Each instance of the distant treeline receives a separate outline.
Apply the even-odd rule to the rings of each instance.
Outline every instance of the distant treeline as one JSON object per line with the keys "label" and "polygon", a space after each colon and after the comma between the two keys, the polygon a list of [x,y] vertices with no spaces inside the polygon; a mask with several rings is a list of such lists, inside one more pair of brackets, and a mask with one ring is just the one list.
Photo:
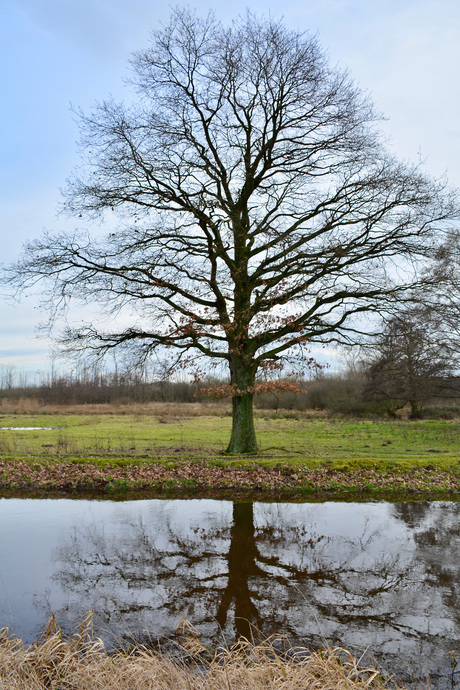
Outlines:
{"label": "distant treeline", "polygon": [[14,368],[4,366],[0,371],[0,398],[15,400],[23,398],[35,399],[45,404],[90,404],[162,402],[196,402],[199,386],[183,381],[174,381],[165,376],[147,376],[145,372],[136,370],[119,372],[104,371],[98,368],[84,368],[80,371],[59,375],[53,372],[39,376],[39,382],[29,383],[19,376],[16,378]]}
{"label": "distant treeline", "polygon": [[[78,404],[122,404],[155,402],[176,403],[194,403],[212,400],[212,390],[228,382],[211,378],[194,383],[172,379],[166,373],[148,376],[141,371],[112,372],[86,368],[79,372],[65,375],[47,374],[33,384],[29,383],[11,367],[0,367],[0,400],[17,401],[24,399],[34,400],[39,404],[73,405]],[[398,396],[392,393],[383,394],[381,388],[376,389],[373,382],[372,369],[364,366],[349,367],[341,373],[327,373],[321,372],[311,379],[298,381],[301,392],[276,390],[255,394],[255,407],[261,409],[278,409],[304,411],[313,409],[345,414],[386,414],[393,416],[406,407],[410,411],[409,401],[400,392]],[[460,378],[451,376],[437,381],[436,387],[419,384],[418,399],[418,414],[413,416],[432,415],[453,416],[460,413]],[[201,392],[202,388],[208,389],[207,395]]]}

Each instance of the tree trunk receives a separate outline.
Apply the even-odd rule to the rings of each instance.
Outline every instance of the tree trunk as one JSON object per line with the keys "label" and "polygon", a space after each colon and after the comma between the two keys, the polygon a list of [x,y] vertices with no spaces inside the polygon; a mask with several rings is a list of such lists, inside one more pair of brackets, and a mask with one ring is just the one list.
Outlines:
{"label": "tree trunk", "polygon": [[417,401],[413,400],[409,400],[411,409],[410,419],[419,419],[422,417],[421,408]]}
{"label": "tree trunk", "polygon": [[255,432],[253,412],[253,390],[247,390],[252,388],[254,384],[254,374],[252,364],[239,360],[235,360],[230,363],[231,371],[231,381],[241,393],[233,396],[232,401],[232,431],[230,441],[226,452],[247,454],[254,453],[258,450]]}

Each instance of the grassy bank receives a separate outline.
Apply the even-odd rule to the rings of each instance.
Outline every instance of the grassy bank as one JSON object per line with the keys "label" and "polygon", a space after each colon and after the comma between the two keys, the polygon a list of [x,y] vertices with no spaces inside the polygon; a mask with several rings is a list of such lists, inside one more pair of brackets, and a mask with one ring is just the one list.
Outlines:
{"label": "grassy bank", "polygon": [[15,427],[0,430],[0,489],[96,490],[111,491],[125,490],[199,492],[255,492],[280,495],[301,495],[322,493],[358,493],[407,492],[425,495],[450,495],[460,492],[460,420],[424,420],[418,421],[339,418],[316,414],[259,412],[255,421],[261,451],[253,457],[225,456],[223,452],[229,437],[231,420],[226,406],[152,404],[126,407],[102,406],[63,408],[0,409],[0,427]]}
{"label": "grassy bank", "polygon": [[99,640],[95,640],[88,631],[91,625],[84,625],[71,639],[65,640],[52,623],[37,643],[27,646],[4,630],[0,632],[0,684],[3,690],[62,690],[66,688],[74,690],[96,690],[115,688],[122,690],[215,690],[294,690],[311,688],[329,690],[387,687],[377,670],[360,666],[350,653],[343,649],[327,649],[314,653],[304,649],[292,649],[285,646],[283,655],[276,652],[272,640],[255,647],[243,640],[232,648],[210,651],[194,636],[181,636],[169,642],[170,654],[141,647],[109,655]]}

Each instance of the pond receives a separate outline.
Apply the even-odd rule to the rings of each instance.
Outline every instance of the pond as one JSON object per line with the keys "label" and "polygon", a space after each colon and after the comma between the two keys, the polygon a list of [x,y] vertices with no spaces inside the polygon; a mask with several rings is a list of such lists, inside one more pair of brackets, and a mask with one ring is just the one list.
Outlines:
{"label": "pond", "polygon": [[133,637],[142,642],[172,633],[183,616],[189,620],[211,644],[231,643],[240,635],[250,637],[257,628],[264,637],[276,632],[285,632],[293,643],[315,648],[325,643],[342,645],[379,663],[402,680],[418,688],[429,672],[433,688],[460,687],[460,504],[452,502],[362,503],[259,503],[206,500],[174,500],[100,501],[55,499],[0,499],[0,610],[3,623],[27,642],[34,640],[52,611],[63,630],[69,633],[88,610],[94,609],[97,632],[107,639]]}

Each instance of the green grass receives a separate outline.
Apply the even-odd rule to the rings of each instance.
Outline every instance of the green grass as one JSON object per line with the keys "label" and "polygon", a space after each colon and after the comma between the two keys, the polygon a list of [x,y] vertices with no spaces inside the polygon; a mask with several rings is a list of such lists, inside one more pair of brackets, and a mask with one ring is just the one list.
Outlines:
{"label": "green grass", "polygon": [[0,430],[0,452],[16,452],[20,454],[55,454],[66,455],[78,453],[94,453],[100,455],[118,453],[136,454],[142,455],[163,447],[177,448],[185,446],[206,452],[212,449],[224,449],[225,439],[230,433],[230,423],[228,418],[221,419],[217,417],[181,418],[177,419],[134,415],[57,415],[28,415],[0,416],[0,427],[53,427],[53,430],[20,431]]}
{"label": "green grass", "polygon": [[98,458],[99,462],[133,463],[153,459],[175,463],[185,460],[205,460],[212,464],[229,464],[240,466],[256,462],[268,467],[281,463],[314,467],[324,465],[337,469],[355,469],[359,467],[378,467],[386,470],[395,469],[407,470],[415,466],[433,466],[443,470],[460,469],[460,422],[448,420],[399,421],[310,418],[299,415],[295,418],[257,418],[256,425],[260,453],[256,458],[230,457],[222,455],[230,435],[231,419],[227,416],[172,416],[169,408],[168,415],[112,414],[54,414],[0,415],[0,427],[51,426],[53,430],[21,431],[0,430],[0,457],[64,457],[82,461],[87,457]]}

